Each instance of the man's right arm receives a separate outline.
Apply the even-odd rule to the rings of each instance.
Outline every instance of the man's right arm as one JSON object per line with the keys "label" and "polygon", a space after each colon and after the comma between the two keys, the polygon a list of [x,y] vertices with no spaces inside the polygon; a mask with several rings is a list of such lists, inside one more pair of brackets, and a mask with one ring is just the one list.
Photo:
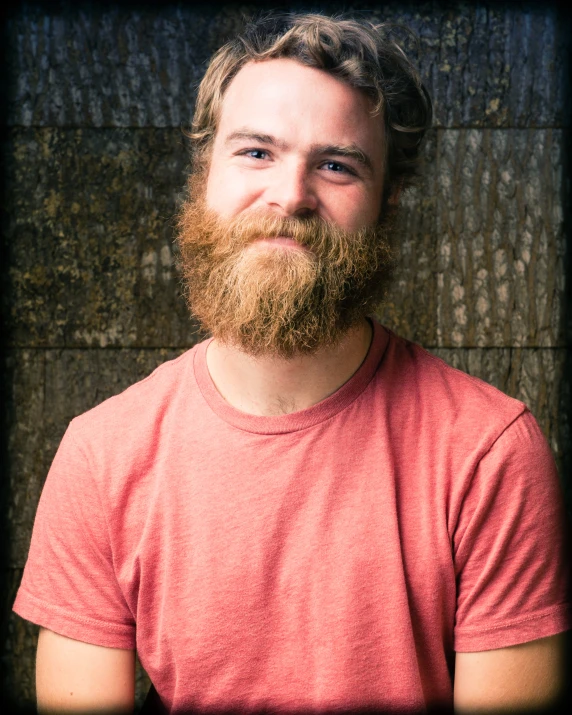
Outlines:
{"label": "man's right arm", "polygon": [[50,715],[57,713],[103,713],[109,715],[124,715],[133,713],[135,696],[135,650],[103,647],[68,638],[45,628],[40,628],[36,660],[36,688],[38,715]]}

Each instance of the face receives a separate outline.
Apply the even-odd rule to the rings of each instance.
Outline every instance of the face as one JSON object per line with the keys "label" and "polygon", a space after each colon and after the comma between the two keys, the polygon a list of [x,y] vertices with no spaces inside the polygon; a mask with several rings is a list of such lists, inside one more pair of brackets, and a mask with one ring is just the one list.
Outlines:
{"label": "face", "polygon": [[287,359],[335,345],[383,300],[393,261],[388,239],[395,222],[394,211],[381,213],[384,167],[383,120],[371,116],[371,102],[365,95],[323,71],[307,67],[289,58],[245,64],[226,90],[208,167],[190,177],[190,196],[179,217],[179,243],[191,310],[206,330],[219,340],[254,356],[265,355]]}
{"label": "face", "polygon": [[[380,119],[369,117],[370,103],[361,93],[322,71],[307,67],[291,59],[280,59],[259,63],[248,63],[235,77],[225,94],[206,190],[206,204],[222,216],[230,218],[246,211],[258,210],[288,216],[311,212],[349,231],[374,222],[379,212],[383,179],[383,125]],[[365,166],[354,156],[340,156],[332,147],[354,146],[364,153],[372,166]]]}

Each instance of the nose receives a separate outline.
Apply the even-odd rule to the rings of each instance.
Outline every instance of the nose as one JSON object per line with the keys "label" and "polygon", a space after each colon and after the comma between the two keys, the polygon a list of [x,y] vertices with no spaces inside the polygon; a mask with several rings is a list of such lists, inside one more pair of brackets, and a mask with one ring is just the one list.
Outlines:
{"label": "nose", "polygon": [[277,169],[264,195],[264,199],[268,206],[287,216],[301,215],[316,211],[318,204],[318,199],[310,183],[306,168],[300,165],[287,167],[283,165]]}

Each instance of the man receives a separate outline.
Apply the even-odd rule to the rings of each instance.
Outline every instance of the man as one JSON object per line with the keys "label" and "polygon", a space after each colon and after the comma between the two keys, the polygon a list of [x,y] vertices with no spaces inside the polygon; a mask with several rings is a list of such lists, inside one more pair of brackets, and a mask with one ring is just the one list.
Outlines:
{"label": "man", "polygon": [[134,649],[153,683],[153,707],[164,712],[315,712],[456,710],[460,712],[524,711],[557,705],[564,685],[564,633],[570,626],[563,535],[563,507],[553,458],[535,420],[523,404],[454,369],[381,326],[372,313],[383,297],[395,262],[391,239],[400,192],[410,181],[431,116],[430,100],[413,67],[380,26],[312,14],[260,19],[215,55],[200,86],[192,135],[196,147],[189,196],[179,216],[179,242],[190,307],[213,337],[155,371],[150,377],[72,421],[55,458],[39,503],[29,557],[13,610],[41,626],[37,660],[37,690],[40,712],[102,709],[128,713],[133,706]]}

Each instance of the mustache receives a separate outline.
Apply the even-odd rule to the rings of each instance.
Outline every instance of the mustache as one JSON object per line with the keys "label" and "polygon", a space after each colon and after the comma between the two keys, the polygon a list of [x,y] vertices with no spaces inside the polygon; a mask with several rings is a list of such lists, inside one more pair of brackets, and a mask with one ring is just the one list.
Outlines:
{"label": "mustache", "polygon": [[257,239],[262,237],[269,238],[284,236],[303,242],[311,239],[320,233],[329,230],[328,223],[318,216],[310,216],[306,218],[290,217],[283,217],[259,213],[246,214],[236,218],[229,227],[234,236],[247,240]]}
{"label": "mustache", "polygon": [[[343,244],[366,235],[371,228],[365,228],[354,231],[349,231],[315,214],[304,216],[283,216],[258,210],[247,211],[231,218],[224,218],[201,202],[188,205],[186,209],[201,216],[201,224],[202,242],[209,243],[216,254],[220,250],[224,252],[229,248],[240,249],[261,238],[288,237],[308,248],[324,251],[331,250],[333,244]],[[191,228],[193,217],[187,213],[186,218],[187,227]]]}

